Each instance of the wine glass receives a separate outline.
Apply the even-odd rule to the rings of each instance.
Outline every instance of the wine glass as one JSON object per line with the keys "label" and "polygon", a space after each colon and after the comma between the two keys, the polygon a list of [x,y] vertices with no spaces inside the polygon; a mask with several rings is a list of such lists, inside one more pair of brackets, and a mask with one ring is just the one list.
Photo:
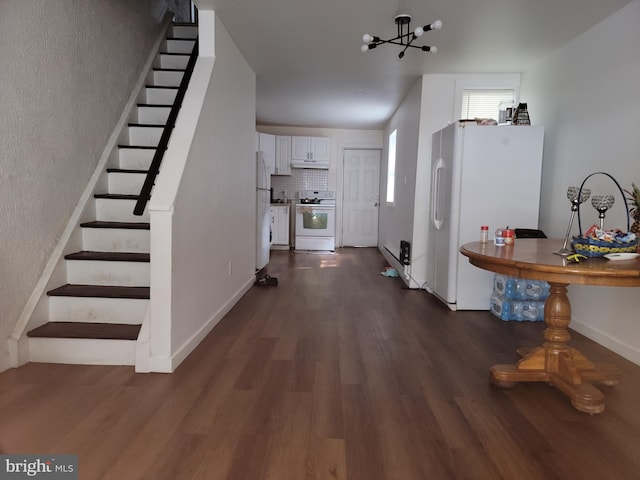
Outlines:
{"label": "wine glass", "polygon": [[591,200],[592,206],[599,212],[600,229],[604,229],[604,220],[606,211],[612,207],[615,199],[613,195],[594,195]]}
{"label": "wine glass", "polygon": [[567,197],[571,204],[571,214],[569,224],[566,233],[562,248],[554,254],[563,256],[567,256],[572,253],[567,247],[568,239],[570,234],[576,211],[578,210],[579,205],[585,202],[589,197],[591,192],[590,189],[583,188],[581,192],[579,187],[573,187],[569,186],[567,190]]}

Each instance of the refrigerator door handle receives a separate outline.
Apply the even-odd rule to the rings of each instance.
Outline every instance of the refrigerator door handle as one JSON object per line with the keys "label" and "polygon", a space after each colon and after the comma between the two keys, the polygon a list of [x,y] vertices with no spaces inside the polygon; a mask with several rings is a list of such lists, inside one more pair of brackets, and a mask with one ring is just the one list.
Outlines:
{"label": "refrigerator door handle", "polygon": [[443,222],[443,219],[439,210],[440,206],[438,201],[442,177],[442,173],[445,167],[444,162],[442,158],[438,158],[433,168],[432,175],[431,202],[431,221],[436,230],[440,230]]}

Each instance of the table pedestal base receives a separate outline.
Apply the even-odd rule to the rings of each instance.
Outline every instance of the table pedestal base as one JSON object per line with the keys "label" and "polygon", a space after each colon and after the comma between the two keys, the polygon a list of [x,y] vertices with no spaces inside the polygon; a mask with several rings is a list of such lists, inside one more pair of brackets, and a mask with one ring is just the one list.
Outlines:
{"label": "table pedestal base", "polygon": [[591,414],[601,413],[604,409],[604,394],[589,382],[596,382],[611,386],[616,385],[620,377],[619,369],[608,365],[595,365],[577,350],[567,345],[570,335],[567,329],[571,316],[570,304],[567,295],[567,284],[550,283],[550,295],[545,304],[545,321],[548,327],[544,332],[545,344],[528,352],[523,350],[518,351],[523,357],[517,364],[496,365],[491,368],[490,379],[494,385],[504,388],[511,388],[520,382],[548,382],[570,397],[572,404],[577,410]]}

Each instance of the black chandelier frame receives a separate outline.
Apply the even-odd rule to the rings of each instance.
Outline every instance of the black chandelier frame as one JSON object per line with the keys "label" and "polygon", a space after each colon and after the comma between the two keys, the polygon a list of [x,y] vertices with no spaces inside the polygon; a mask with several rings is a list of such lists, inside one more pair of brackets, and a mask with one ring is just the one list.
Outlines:
{"label": "black chandelier frame", "polygon": [[366,34],[362,36],[365,43],[362,47],[362,51],[365,52],[374,49],[383,44],[391,44],[404,47],[398,56],[399,60],[403,58],[408,48],[414,48],[426,52],[436,52],[437,48],[433,46],[421,46],[413,45],[413,42],[425,32],[441,28],[442,22],[438,20],[430,24],[412,31],[410,26],[411,22],[411,16],[406,14],[400,14],[393,19],[397,26],[397,36],[388,40],[384,40],[377,36],[373,36]]}

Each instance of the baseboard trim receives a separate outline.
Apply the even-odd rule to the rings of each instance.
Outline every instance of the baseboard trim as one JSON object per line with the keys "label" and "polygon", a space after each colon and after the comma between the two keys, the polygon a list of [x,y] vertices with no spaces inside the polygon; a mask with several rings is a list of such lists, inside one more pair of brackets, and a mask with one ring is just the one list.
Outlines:
{"label": "baseboard trim", "polygon": [[381,247],[383,248],[378,247],[379,250],[390,265],[397,270],[400,275],[399,276],[403,281],[407,287],[410,287],[410,280],[407,274],[407,266],[403,265],[399,260],[399,251],[395,255],[392,248],[386,245]]}
{"label": "baseboard trim", "polygon": [[149,364],[149,371],[157,373],[172,373],[197,347],[201,342],[247,292],[253,285],[254,277],[251,277],[216,313],[181,346],[174,351],[170,357],[151,357]]}
{"label": "baseboard trim", "polygon": [[606,334],[599,330],[575,320],[571,320],[570,328],[614,352],[626,359],[640,366],[640,351],[633,348]]}

